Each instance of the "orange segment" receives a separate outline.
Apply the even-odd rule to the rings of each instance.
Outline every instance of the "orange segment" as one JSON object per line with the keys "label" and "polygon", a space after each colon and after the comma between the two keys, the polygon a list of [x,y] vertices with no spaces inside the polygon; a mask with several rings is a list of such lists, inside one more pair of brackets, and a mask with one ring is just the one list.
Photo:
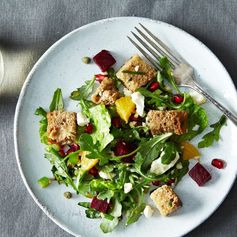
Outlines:
{"label": "orange segment", "polygon": [[117,112],[121,118],[123,120],[127,123],[131,114],[135,112],[135,107],[136,107],[134,103],[131,98],[132,97],[126,96],[124,97],[122,97],[117,100],[116,101],[115,103]]}
{"label": "orange segment", "polygon": [[198,159],[200,158],[200,154],[197,148],[190,143],[188,142],[183,142],[181,143],[182,151],[182,156],[183,160]]}
{"label": "orange segment", "polygon": [[90,152],[84,151],[82,152],[81,153],[81,166],[82,170],[87,171],[89,170],[97,164],[99,160],[97,159],[90,159],[85,156]]}

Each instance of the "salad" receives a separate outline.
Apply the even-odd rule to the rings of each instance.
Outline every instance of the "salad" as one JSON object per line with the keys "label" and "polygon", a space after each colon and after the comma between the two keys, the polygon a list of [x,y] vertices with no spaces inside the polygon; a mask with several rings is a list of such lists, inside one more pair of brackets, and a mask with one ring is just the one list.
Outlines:
{"label": "salad", "polygon": [[[72,92],[70,98],[79,102],[74,111],[65,111],[62,92],[60,88],[56,89],[48,109],[38,108],[34,114],[41,116],[39,132],[41,143],[45,144],[45,157],[52,166],[53,178],[43,177],[37,181],[42,187],[46,187],[54,180],[61,184],[72,187],[75,191],[75,195],[85,196],[89,201],[77,203],[81,208],[85,208],[85,214],[87,218],[101,218],[100,228],[105,233],[112,232],[123,218],[127,226],[137,221],[143,213],[147,218],[151,217],[155,209],[163,216],[170,215],[183,205],[174,188],[187,173],[199,186],[203,186],[207,181],[211,179],[211,175],[199,161],[200,155],[198,148],[207,147],[219,140],[221,127],[227,123],[224,115],[214,124],[210,125],[211,131],[205,134],[199,142],[197,148],[189,142],[203,132],[209,126],[207,113],[201,105],[206,99],[194,92],[182,92],[176,84],[172,69],[168,60],[164,57],[160,61],[162,68],[161,72],[156,70],[137,55],[132,56],[117,72],[111,67],[117,62],[108,50],[103,50],[93,57],[93,62],[99,66],[101,73],[95,75],[83,85]],[[219,159],[212,159],[212,165],[220,169],[224,167],[224,162]],[[156,208],[149,206],[146,202],[146,196],[150,196]],[[189,171],[189,163],[190,159],[197,159],[196,165]],[[67,199],[72,197],[72,192],[67,192],[63,194]],[[91,62],[90,58],[85,57],[81,60],[86,64]]]}

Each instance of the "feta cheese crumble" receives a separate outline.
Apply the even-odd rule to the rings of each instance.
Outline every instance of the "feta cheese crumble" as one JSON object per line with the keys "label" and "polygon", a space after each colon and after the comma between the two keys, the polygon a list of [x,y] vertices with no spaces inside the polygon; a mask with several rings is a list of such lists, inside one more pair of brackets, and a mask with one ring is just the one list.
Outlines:
{"label": "feta cheese crumble", "polygon": [[81,111],[77,113],[77,124],[80,126],[84,126],[89,123],[89,120]]}
{"label": "feta cheese crumble", "polygon": [[129,193],[133,188],[132,184],[130,183],[125,183],[124,186],[124,193]]}
{"label": "feta cheese crumble", "polygon": [[153,215],[154,211],[149,205],[146,205],[146,206],[143,212],[146,218],[149,218]]}
{"label": "feta cheese crumble", "polygon": [[143,95],[139,92],[134,92],[131,96],[132,100],[135,104],[136,106],[136,110],[139,116],[142,116],[144,112],[144,101],[145,99]]}

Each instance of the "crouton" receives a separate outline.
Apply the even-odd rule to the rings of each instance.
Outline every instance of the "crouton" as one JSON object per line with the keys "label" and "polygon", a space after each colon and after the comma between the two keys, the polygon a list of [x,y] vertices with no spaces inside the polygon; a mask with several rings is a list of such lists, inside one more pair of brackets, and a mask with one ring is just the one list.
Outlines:
{"label": "crouton", "polygon": [[98,104],[102,103],[106,105],[110,105],[114,104],[116,100],[120,97],[120,93],[119,92],[115,86],[113,80],[107,77],[103,79],[100,85],[92,96],[92,98],[91,98],[94,103]]}
{"label": "crouton", "polygon": [[72,112],[56,111],[52,111],[54,112],[48,112],[47,115],[48,125],[47,127],[48,141],[50,144],[57,143],[61,145],[70,144],[72,144],[76,142],[76,130],[77,132],[76,123],[76,113]]}
{"label": "crouton", "polygon": [[174,212],[175,211],[182,205],[180,200],[176,193],[172,190],[172,188],[166,185],[163,185],[152,192],[150,196],[156,206],[160,212],[161,215],[163,216],[167,216]]}
{"label": "crouton", "polygon": [[186,133],[187,127],[187,123],[188,113],[185,111],[172,110],[166,111],[150,110],[147,115],[146,122],[148,126],[151,131],[152,135],[163,134],[161,133],[171,132],[176,134],[179,135]]}
{"label": "crouton", "polygon": [[[144,61],[142,60],[140,56],[136,55],[135,55],[127,61],[120,69],[117,73],[116,75],[123,83],[128,89],[134,92],[139,88],[144,85],[146,84],[154,78],[156,74],[156,70]],[[141,72],[145,74],[136,74],[126,73],[123,71],[128,71],[136,73],[136,71]]]}

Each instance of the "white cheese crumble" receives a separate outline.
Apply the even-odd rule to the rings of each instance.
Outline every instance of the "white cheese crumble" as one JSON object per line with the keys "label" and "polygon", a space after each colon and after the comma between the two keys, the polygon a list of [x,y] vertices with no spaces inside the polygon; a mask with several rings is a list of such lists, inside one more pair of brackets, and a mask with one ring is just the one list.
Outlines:
{"label": "white cheese crumble", "polygon": [[146,205],[146,206],[143,212],[146,218],[149,218],[153,215],[154,211],[149,205]]}
{"label": "white cheese crumble", "polygon": [[142,116],[144,112],[144,101],[145,99],[143,95],[139,92],[134,92],[131,96],[132,100],[135,104],[136,106],[136,110],[139,116]]}
{"label": "white cheese crumble", "polygon": [[189,93],[190,95],[197,104],[202,104],[206,102],[206,98],[201,94],[193,90]]}
{"label": "white cheese crumble", "polygon": [[161,158],[164,154],[164,152],[162,152],[159,158],[153,161],[151,165],[150,172],[155,173],[155,174],[160,175],[164,173],[175,165],[179,159],[179,155],[177,151],[176,153],[176,157],[168,164],[162,164],[161,159]]}
{"label": "white cheese crumble", "polygon": [[84,126],[89,123],[89,119],[81,112],[78,112],[77,115],[77,124],[80,126]]}
{"label": "white cheese crumble", "polygon": [[108,174],[102,171],[99,171],[99,176],[104,179],[111,179],[111,176]]}
{"label": "white cheese crumble", "polygon": [[132,183],[125,183],[124,186],[124,193],[129,193],[133,188]]}

